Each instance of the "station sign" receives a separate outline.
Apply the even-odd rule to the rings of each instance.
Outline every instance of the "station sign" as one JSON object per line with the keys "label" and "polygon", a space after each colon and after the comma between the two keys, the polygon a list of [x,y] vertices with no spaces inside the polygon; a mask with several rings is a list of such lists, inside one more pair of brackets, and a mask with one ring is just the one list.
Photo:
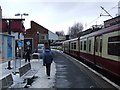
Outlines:
{"label": "station sign", "polygon": [[23,47],[23,43],[20,39],[17,43],[18,43],[18,47]]}

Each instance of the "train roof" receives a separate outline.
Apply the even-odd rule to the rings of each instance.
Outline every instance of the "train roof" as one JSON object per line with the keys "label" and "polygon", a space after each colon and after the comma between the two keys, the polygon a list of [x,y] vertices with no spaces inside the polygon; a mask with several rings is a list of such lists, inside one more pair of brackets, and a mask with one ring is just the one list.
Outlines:
{"label": "train roof", "polygon": [[90,28],[84,31],[78,33],[77,35],[78,37],[76,38],[64,41],[65,42],[73,41],[78,39],[80,37],[81,38],[90,37],[91,36],[95,36],[103,34],[114,31],[120,30],[120,16],[117,16],[117,17],[104,21],[104,26],[100,25],[93,25],[92,28]]}
{"label": "train roof", "polygon": [[67,40],[63,41],[66,42],[73,41],[78,39],[78,37],[73,39]]}
{"label": "train roof", "polygon": [[111,27],[101,29],[95,32],[90,33],[79,37],[82,38],[80,39],[87,37],[96,36],[104,34],[111,32],[117,31],[120,30],[120,22],[119,24],[111,26]]}
{"label": "train roof", "polygon": [[[96,34],[100,34],[110,32],[114,30],[116,30],[120,29],[120,16],[117,16],[117,17],[104,21],[104,27],[99,25],[93,25],[92,28],[90,28],[84,31],[80,32],[79,32],[77,36],[79,37],[93,33],[95,34],[96,33]],[[95,33],[94,33],[94,32],[95,32]]]}
{"label": "train roof", "polygon": [[[118,24],[120,24],[120,16],[118,16],[114,18],[104,21],[104,26],[103,25],[93,25],[92,28],[90,28],[86,30],[78,33],[78,35],[76,36],[80,37],[94,32],[98,32],[98,31],[105,30],[109,28],[109,30],[111,31],[110,29],[113,29],[113,26],[114,28],[119,28],[119,25]],[[118,25],[118,26],[117,25]],[[117,27],[116,27],[117,26]]]}
{"label": "train roof", "polygon": [[[80,37],[94,32],[101,30],[103,28],[90,28],[86,30],[78,33],[77,36]],[[96,25],[96,27],[97,27],[97,26]]]}
{"label": "train roof", "polygon": [[104,21],[104,27],[106,28],[110,26],[115,25],[119,23],[120,23],[120,16],[117,16],[117,17]]}

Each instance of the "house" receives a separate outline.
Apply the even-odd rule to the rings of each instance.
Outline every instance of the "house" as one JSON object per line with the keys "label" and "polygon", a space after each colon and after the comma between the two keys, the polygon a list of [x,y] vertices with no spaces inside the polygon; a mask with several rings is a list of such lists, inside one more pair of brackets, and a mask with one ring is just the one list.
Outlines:
{"label": "house", "polygon": [[52,32],[50,31],[46,28],[33,21],[31,21],[31,28],[26,30],[26,34],[23,36],[25,36],[24,41],[24,48],[28,47],[27,46],[31,47],[31,49],[32,51],[37,50],[38,50],[38,45],[43,44],[47,42],[49,42],[49,43],[53,41],[53,40],[57,40],[58,38],[58,36]]}

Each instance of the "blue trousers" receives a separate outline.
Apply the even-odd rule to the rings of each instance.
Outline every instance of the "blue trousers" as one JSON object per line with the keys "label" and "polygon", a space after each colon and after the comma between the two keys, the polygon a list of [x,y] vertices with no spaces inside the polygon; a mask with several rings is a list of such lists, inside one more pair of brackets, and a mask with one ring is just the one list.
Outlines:
{"label": "blue trousers", "polygon": [[46,72],[47,76],[51,76],[50,75],[51,63],[46,63]]}

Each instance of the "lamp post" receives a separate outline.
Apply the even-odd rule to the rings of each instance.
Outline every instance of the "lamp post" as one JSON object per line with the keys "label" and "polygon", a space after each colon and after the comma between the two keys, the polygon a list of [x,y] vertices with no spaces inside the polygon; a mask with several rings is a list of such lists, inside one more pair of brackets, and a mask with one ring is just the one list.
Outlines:
{"label": "lamp post", "polygon": [[[15,48],[18,48],[18,52],[17,57],[18,58],[20,59],[19,64],[20,62],[20,68],[21,66],[21,59],[23,55],[22,52],[23,51],[22,46],[19,46]],[[20,14],[22,13],[18,13],[14,15],[17,16],[21,16],[21,21],[22,19],[23,16],[27,16],[30,15],[26,13]],[[20,43],[21,42],[20,37],[20,32],[18,32],[18,40],[17,44],[19,42]],[[16,62],[18,61],[15,61],[15,74],[16,72]],[[17,53],[17,52],[16,51],[16,53]]]}
{"label": "lamp post", "polygon": [[22,14],[18,13],[14,15],[17,16],[21,16],[21,20],[22,18],[22,16],[28,16],[30,14],[24,13]]}
{"label": "lamp post", "polygon": [[37,31],[37,48],[36,48],[38,52],[38,48],[39,40],[39,31]]}
{"label": "lamp post", "polygon": [[[29,14],[26,13],[23,13],[21,14],[21,13],[17,13],[17,14],[15,14],[15,16],[21,16],[21,20],[23,16],[28,16]],[[18,40],[20,40],[20,32],[18,32]],[[18,49],[18,53],[20,50]],[[19,47],[18,47],[19,48]]]}
{"label": "lamp post", "polygon": [[[14,15],[17,16],[21,16],[21,20],[23,16],[28,16],[30,14],[24,13],[22,14],[18,13]],[[20,33],[18,33],[18,39],[20,39]]]}

